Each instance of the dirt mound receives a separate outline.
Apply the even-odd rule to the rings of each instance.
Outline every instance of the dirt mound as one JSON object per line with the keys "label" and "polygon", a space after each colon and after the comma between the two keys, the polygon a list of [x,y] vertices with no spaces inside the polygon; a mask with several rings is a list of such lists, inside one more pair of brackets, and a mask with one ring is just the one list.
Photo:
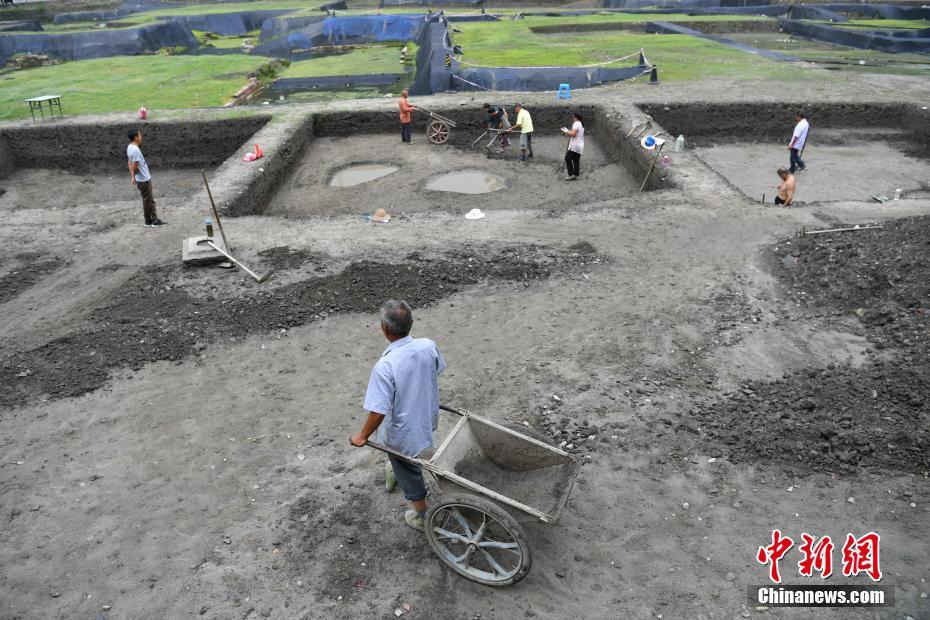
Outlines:
{"label": "dirt mound", "polygon": [[272,248],[258,252],[258,256],[262,258],[266,266],[271,267],[277,270],[296,269],[300,268],[305,263],[311,260],[322,262],[326,257],[324,254],[304,249],[296,249],[285,246],[277,246]]}
{"label": "dirt mound", "polygon": [[756,382],[745,385],[735,397],[711,407],[693,409],[694,423],[682,423],[679,430],[703,435],[713,443],[723,445],[722,452],[734,461],[773,461],[800,470],[846,471],[873,467],[917,473],[930,471],[930,338],[930,218],[924,217],[885,223],[884,229],[811,236],[774,245],[770,254],[772,271],[785,287],[790,298],[807,313],[825,309],[858,316],[870,341],[882,351],[872,356],[872,363],[859,369],[832,365],[824,369],[797,372],[772,383]]}
{"label": "dirt mound", "polygon": [[30,253],[15,256],[17,265],[4,275],[0,277],[0,303],[6,302],[32,286],[63,265],[63,261],[56,257]]}
{"label": "dirt mound", "polygon": [[680,429],[696,433],[700,430],[716,443],[723,444],[722,454],[734,462],[767,461],[781,463],[802,473],[813,470],[844,471],[875,467],[920,474],[930,470],[930,434],[926,386],[930,384],[930,373],[917,367],[892,363],[858,370],[837,368],[795,374],[773,383],[753,383],[745,386],[739,395],[720,405],[694,410],[694,424],[683,424]]}
{"label": "dirt mound", "polygon": [[426,307],[441,299],[488,278],[528,282],[571,271],[600,260],[597,256],[571,254],[532,245],[499,249],[475,248],[451,253],[442,258],[426,259],[414,252],[405,263],[387,263],[364,261],[352,263],[339,273],[304,280],[244,296],[223,298],[199,297],[176,285],[181,269],[170,266],[147,270],[134,277],[108,305],[91,312],[94,329],[57,339],[41,347],[5,358],[0,366],[0,382],[9,387],[0,394],[0,406],[8,407],[22,404],[32,397],[62,398],[80,395],[104,385],[112,369],[126,367],[137,370],[147,363],[163,360],[178,360],[190,354],[196,354],[217,338],[237,337],[307,324],[336,313],[374,312],[384,299],[404,298],[414,307]]}

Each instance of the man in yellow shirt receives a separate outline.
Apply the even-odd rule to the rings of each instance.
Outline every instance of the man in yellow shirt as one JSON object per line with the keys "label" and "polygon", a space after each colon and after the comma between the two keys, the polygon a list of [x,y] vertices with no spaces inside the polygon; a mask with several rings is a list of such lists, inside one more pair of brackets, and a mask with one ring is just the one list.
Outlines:
{"label": "man in yellow shirt", "polygon": [[529,112],[518,103],[514,105],[514,110],[517,114],[516,123],[511,127],[510,132],[519,128],[521,132],[520,143],[521,154],[520,161],[525,161],[533,158],[532,141],[533,126],[532,119]]}

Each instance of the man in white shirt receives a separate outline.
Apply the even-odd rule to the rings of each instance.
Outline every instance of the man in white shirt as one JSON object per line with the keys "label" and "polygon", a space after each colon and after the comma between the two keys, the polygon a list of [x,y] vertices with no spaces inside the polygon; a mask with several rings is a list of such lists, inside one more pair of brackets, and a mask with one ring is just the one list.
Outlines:
{"label": "man in white shirt", "polygon": [[806,169],[806,165],[801,159],[800,155],[803,151],[807,139],[809,128],[809,123],[804,113],[799,111],[796,115],[796,123],[791,140],[789,144],[790,156],[790,164],[789,171],[792,175],[796,172],[802,172]]}
{"label": "man in white shirt", "polygon": [[133,129],[128,132],[130,143],[127,148],[128,167],[131,175],[131,183],[138,188],[142,197],[145,223],[145,227],[159,227],[167,224],[158,218],[151,183],[151,176],[146,162],[140,148],[142,140],[142,132],[137,129]]}
{"label": "man in white shirt", "polygon": [[567,136],[569,136],[569,141],[565,157],[565,161],[567,173],[567,180],[577,180],[580,173],[580,160],[584,147],[584,133],[583,120],[581,114],[576,111],[573,114],[573,124],[571,129],[564,127],[560,130]]}

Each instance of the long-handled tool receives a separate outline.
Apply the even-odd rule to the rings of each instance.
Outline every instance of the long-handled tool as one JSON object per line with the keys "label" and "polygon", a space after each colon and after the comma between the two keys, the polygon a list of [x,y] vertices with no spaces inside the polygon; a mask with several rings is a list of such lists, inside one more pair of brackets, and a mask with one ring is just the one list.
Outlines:
{"label": "long-handled tool", "polygon": [[[554,172],[557,174],[561,174],[566,166],[566,161],[564,155],[561,162]],[[571,142],[572,138],[569,134],[565,152],[566,156]]]}
{"label": "long-handled tool", "polygon": [[268,279],[273,274],[274,270],[273,268],[263,275],[261,276],[258,275],[221,248],[208,239],[204,239],[197,242],[197,245],[206,244],[222,254],[254,279],[258,283],[262,283]]}
{"label": "long-handled tool", "polygon": [[208,194],[214,215],[225,246],[227,250],[232,251],[232,249],[226,237],[212,194],[204,170],[202,170],[202,175]]}
{"label": "long-handled tool", "polygon": [[489,130],[487,130],[479,136],[471,143],[471,147],[474,147],[476,143],[482,139],[483,137],[489,133]]}
{"label": "long-handled tool", "polygon": [[664,147],[665,142],[663,141],[659,146],[658,150],[650,168],[642,184],[640,191],[643,191],[649,178],[655,167],[658,160],[661,155],[661,152]]}

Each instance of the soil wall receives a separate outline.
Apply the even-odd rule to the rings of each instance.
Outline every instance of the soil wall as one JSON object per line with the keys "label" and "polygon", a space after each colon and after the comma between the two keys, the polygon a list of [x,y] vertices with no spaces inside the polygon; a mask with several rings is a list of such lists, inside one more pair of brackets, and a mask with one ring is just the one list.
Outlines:
{"label": "soil wall", "polygon": [[[16,144],[16,168],[53,168],[74,171],[84,171],[125,166],[128,130],[138,127],[144,135],[142,148],[148,163],[154,167],[175,168],[219,165],[268,122],[271,116],[253,116],[248,118],[193,122],[145,122],[108,125],[92,124],[54,124],[11,128],[0,130],[0,141]],[[6,159],[0,154],[0,162]]]}
{"label": "soil wall", "polygon": [[905,104],[865,103],[798,104],[794,103],[734,104],[702,103],[674,104],[645,103],[638,106],[673,135],[683,134],[691,143],[699,146],[728,141],[758,141],[783,138],[790,134],[797,110],[803,110],[810,121],[812,135],[820,128],[869,128],[884,127],[907,131],[907,151],[926,155],[930,147],[930,113],[915,106]]}
{"label": "soil wall", "polygon": [[8,140],[4,137],[0,135],[0,179],[4,178],[13,172],[16,166],[13,153]]}
{"label": "soil wall", "polygon": [[649,170],[653,165],[655,153],[642,148],[639,141],[640,134],[636,133],[630,137],[630,124],[636,122],[629,119],[636,116],[630,111],[611,111],[599,108],[594,113],[595,124],[599,129],[601,142],[612,157],[636,178],[644,178],[649,174],[644,190],[657,190],[676,186],[671,175],[660,166],[656,166],[650,175]]}
{"label": "soil wall", "polygon": [[[313,127],[314,135],[323,137],[367,133],[384,133],[386,128],[399,127],[396,110],[384,111],[364,111],[348,114],[344,112],[336,113],[322,113],[315,116]],[[569,103],[552,105],[528,107],[533,120],[534,129],[537,134],[552,134],[558,132],[559,128],[570,124],[572,110],[578,109],[585,118],[585,125],[588,131],[596,131],[596,108],[592,106],[575,106]],[[486,116],[482,108],[483,101],[476,101],[474,107],[465,109],[458,107],[451,109],[432,108],[432,111],[451,119],[457,125],[451,132],[449,143],[459,146],[468,146],[487,126]],[[432,119],[423,113],[413,112],[413,131],[422,132]],[[516,120],[512,102],[499,102],[493,94],[488,94],[487,102],[493,105],[505,105],[512,123]]]}
{"label": "soil wall", "polygon": [[[272,124],[254,138],[264,148],[266,155],[261,161],[262,173],[249,175],[236,191],[232,192],[229,199],[221,201],[221,208],[224,213],[233,216],[251,215],[262,212],[283,183],[294,172],[293,167],[313,137],[314,120],[310,117],[284,124],[279,128]],[[235,166],[239,163],[231,162]]]}

